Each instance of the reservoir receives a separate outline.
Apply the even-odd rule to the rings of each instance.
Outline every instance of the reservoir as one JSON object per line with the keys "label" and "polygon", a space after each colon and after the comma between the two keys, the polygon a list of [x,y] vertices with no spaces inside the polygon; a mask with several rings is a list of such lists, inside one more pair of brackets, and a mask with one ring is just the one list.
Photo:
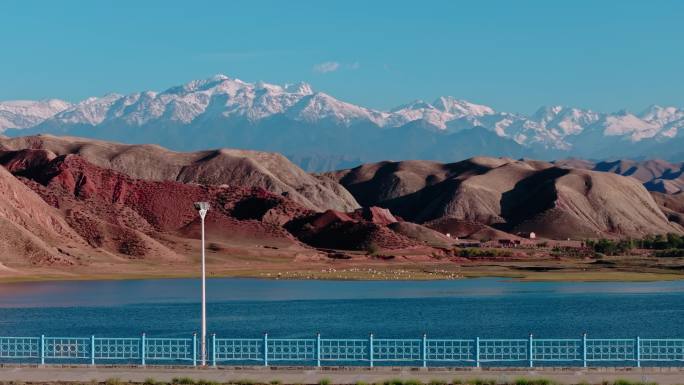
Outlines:
{"label": "reservoir", "polygon": [[[434,281],[368,281],[274,280],[218,278],[207,280],[208,331],[222,337],[259,337],[265,332],[274,337],[291,338],[311,337],[317,333],[330,338],[364,338],[371,332],[379,338],[419,338],[424,333],[433,338],[525,338],[530,334],[543,338],[578,338],[585,332],[593,338],[633,338],[684,337],[684,281],[634,282],[523,282],[494,278]],[[8,283],[0,284],[0,336],[88,336],[135,337],[144,332],[149,336],[165,337],[190,336],[200,328],[200,283],[198,279],[168,279],[164,280],[78,281]]]}

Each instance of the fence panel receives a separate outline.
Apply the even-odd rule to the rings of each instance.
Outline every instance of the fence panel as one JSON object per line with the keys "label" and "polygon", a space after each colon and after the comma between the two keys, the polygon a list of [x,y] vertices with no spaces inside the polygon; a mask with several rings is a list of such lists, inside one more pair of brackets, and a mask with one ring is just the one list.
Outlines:
{"label": "fence panel", "polygon": [[524,361],[528,360],[528,348],[529,340],[525,339],[480,339],[479,342],[480,343],[479,348],[480,352],[479,359],[482,362],[505,362]]}
{"label": "fence panel", "polygon": [[146,360],[169,361],[194,361],[197,351],[192,338],[146,338],[145,343],[145,356]]}
{"label": "fence panel", "polygon": [[364,339],[320,339],[321,361],[352,362],[363,362],[369,360],[369,341]]}
{"label": "fence panel", "polygon": [[422,358],[422,340],[418,339],[374,339],[373,346],[373,358],[375,361],[396,362],[401,362],[420,361]]}
{"label": "fence panel", "polygon": [[587,361],[595,362],[610,361],[636,361],[636,341],[633,339],[587,339]]}
{"label": "fence panel", "polygon": [[91,338],[55,337],[45,337],[44,342],[44,358],[51,359],[65,359],[72,360],[91,359]]}
{"label": "fence panel", "polygon": [[0,337],[0,358],[15,359],[23,359],[40,358],[40,338],[36,337]]}
{"label": "fence panel", "polygon": [[533,361],[546,362],[560,362],[583,361],[583,341],[580,339],[534,339],[533,342],[532,357]]}
{"label": "fence panel", "polygon": [[141,350],[141,340],[138,338],[95,338],[94,357],[97,360],[137,360],[141,358],[140,352]]}
{"label": "fence panel", "polygon": [[215,350],[214,355],[217,362],[232,361],[263,361],[263,354],[264,350],[263,345],[263,339],[227,339],[215,338]]}
{"label": "fence panel", "polygon": [[684,362],[684,339],[640,339],[641,346],[640,357],[641,361],[665,361]]}
{"label": "fence panel", "polygon": [[426,342],[426,361],[449,362],[475,362],[476,359],[475,354],[476,353],[475,340],[432,339],[428,339]]}
{"label": "fence panel", "polygon": [[268,361],[312,361],[316,359],[316,339],[268,339]]}

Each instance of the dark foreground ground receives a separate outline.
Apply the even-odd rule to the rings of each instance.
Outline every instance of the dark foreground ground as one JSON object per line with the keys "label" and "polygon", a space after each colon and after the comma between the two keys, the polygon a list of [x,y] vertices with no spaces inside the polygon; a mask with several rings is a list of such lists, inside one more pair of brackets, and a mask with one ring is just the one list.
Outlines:
{"label": "dark foreground ground", "polygon": [[606,385],[637,385],[654,384],[667,385],[684,384],[684,368],[571,368],[499,369],[445,369],[433,368],[427,369],[407,368],[321,368],[183,368],[161,367],[52,367],[0,366],[0,384],[44,384],[123,385],[129,383],[151,385],[173,384],[192,385],[216,385],[220,384],[251,385],[265,384],[276,385],[328,385],[345,384],[365,385],[369,384],[400,385],[508,385],[597,384]]}

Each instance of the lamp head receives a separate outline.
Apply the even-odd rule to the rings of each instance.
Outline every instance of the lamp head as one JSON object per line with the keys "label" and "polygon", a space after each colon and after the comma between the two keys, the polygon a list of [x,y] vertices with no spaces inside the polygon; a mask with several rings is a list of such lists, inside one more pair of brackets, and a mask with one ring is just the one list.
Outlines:
{"label": "lamp head", "polygon": [[208,211],[210,206],[208,202],[195,202],[194,205],[195,209],[199,211]]}

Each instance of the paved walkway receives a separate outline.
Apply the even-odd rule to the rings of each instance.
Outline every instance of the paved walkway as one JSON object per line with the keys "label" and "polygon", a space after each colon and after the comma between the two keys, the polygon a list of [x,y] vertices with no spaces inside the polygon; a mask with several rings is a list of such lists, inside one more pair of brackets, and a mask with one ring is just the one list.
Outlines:
{"label": "paved walkway", "polygon": [[592,368],[588,369],[570,368],[500,369],[448,369],[390,368],[386,367],[374,368],[296,368],[274,367],[264,368],[246,367],[226,368],[146,367],[132,367],[44,366],[2,366],[0,370],[0,381],[42,382],[71,381],[80,382],[103,381],[109,378],[118,378],[124,381],[142,382],[149,377],[159,381],[169,381],[175,377],[187,377],[227,383],[231,381],[244,380],[266,383],[277,379],[284,384],[317,384],[322,378],[329,378],[333,384],[355,384],[358,380],[370,383],[397,378],[406,379],[416,379],[426,382],[435,379],[445,380],[450,382],[456,379],[466,380],[476,378],[497,379],[500,383],[511,382],[520,377],[533,378],[545,378],[566,384],[576,384],[583,382],[598,384],[605,380],[627,379],[632,381],[655,382],[664,385],[684,384],[684,368]]}

